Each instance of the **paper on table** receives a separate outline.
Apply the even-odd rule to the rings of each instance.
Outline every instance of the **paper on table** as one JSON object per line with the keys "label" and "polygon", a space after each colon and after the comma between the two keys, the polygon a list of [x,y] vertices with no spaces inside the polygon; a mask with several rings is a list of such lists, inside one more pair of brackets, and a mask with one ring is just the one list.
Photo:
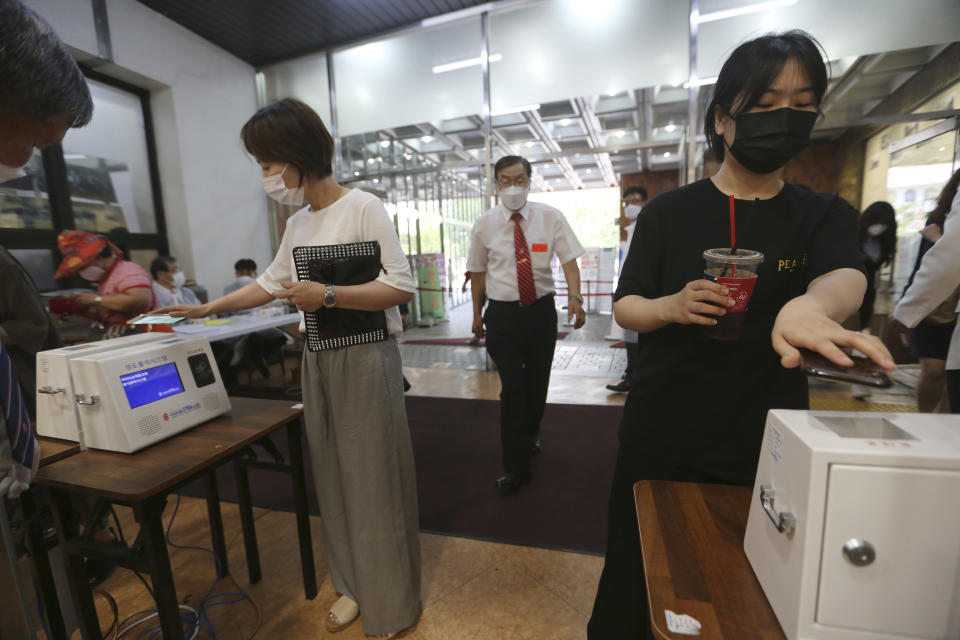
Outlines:
{"label": "paper on table", "polygon": [[678,614],[668,609],[664,609],[668,630],[674,633],[689,635],[700,635],[701,624],[694,618],[685,614]]}

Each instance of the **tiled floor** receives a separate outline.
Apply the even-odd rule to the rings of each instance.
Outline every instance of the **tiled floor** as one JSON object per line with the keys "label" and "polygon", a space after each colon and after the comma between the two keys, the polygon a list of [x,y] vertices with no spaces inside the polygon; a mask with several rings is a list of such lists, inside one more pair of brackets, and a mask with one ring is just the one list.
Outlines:
{"label": "tiled floor", "polygon": [[[421,533],[423,553],[422,617],[403,637],[424,640],[582,639],[602,565],[602,557]],[[237,584],[222,580],[217,591],[245,590],[256,603],[262,617],[258,629],[256,609],[246,601],[212,609],[210,615],[218,638],[247,639],[257,629],[256,638],[288,639],[336,637],[345,640],[365,638],[360,622],[331,637],[323,627],[324,616],[336,597],[327,575],[319,519],[312,518],[318,577],[323,581],[319,597],[309,602],[303,597],[297,551],[294,515],[261,509],[256,512],[264,576],[258,585],[248,584],[236,506],[224,503],[223,510],[231,572]],[[609,316],[591,316],[587,328],[558,343],[558,357],[550,384],[549,403],[622,404],[626,395],[609,393],[603,386],[620,378],[625,351],[611,348],[602,338],[609,328]],[[440,358],[406,359],[404,373],[412,384],[411,395],[497,399],[500,389],[496,372],[433,364],[452,360],[444,351],[406,351]],[[815,383],[811,390],[812,406],[823,409],[915,411],[910,393],[902,391],[878,397],[878,404],[853,399],[849,385]],[[209,555],[202,552],[170,549],[180,601],[195,605],[209,589],[215,571]],[[179,544],[210,546],[204,502],[196,499],[184,499],[171,536]],[[131,573],[120,568],[103,586],[119,602],[121,618],[152,606],[148,593]],[[461,337],[469,334],[468,308],[453,312],[451,322],[409,332],[408,338]],[[97,598],[104,628],[112,618],[103,598]],[[462,359],[481,358],[485,350],[470,348]],[[126,529],[134,530],[129,511],[120,509]],[[197,638],[211,637],[203,629]]]}

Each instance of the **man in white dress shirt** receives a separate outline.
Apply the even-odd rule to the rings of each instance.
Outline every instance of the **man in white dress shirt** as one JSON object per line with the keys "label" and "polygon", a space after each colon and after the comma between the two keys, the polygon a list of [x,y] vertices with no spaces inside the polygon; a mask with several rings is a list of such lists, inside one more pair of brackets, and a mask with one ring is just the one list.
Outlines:
{"label": "man in white dress shirt", "polygon": [[[496,486],[503,492],[514,491],[530,481],[530,457],[543,449],[539,436],[557,335],[557,321],[551,260],[555,254],[562,265],[568,289],[568,318],[576,317],[574,328],[581,328],[585,322],[577,259],[584,251],[561,211],[547,205],[527,201],[532,172],[530,162],[519,156],[505,156],[496,163],[494,172],[501,204],[485,212],[474,225],[467,268],[471,275],[474,311],[473,332],[478,339],[486,335],[486,348],[497,366],[501,381],[501,438],[505,474],[497,479]],[[486,313],[481,312],[484,292],[489,300]]]}
{"label": "man in white dress shirt", "polygon": [[[625,240],[621,250],[622,257],[620,263],[621,269],[626,260],[636,227],[638,217],[647,200],[647,190],[641,186],[633,186],[626,189],[623,193],[623,207],[620,220],[621,237]],[[605,385],[607,389],[619,393],[625,393],[630,390],[634,366],[639,353],[638,334],[636,332],[624,329],[624,337],[627,360],[627,364],[622,378],[618,383]]]}

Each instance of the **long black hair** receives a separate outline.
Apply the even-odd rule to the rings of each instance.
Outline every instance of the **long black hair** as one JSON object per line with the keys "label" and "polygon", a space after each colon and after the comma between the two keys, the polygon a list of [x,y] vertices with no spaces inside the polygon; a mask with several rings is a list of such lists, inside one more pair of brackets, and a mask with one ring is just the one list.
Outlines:
{"label": "long black hair", "polygon": [[863,212],[859,220],[859,243],[862,248],[869,237],[868,230],[871,225],[882,224],[887,225],[879,237],[881,248],[880,264],[887,264],[892,260],[896,252],[897,240],[897,223],[894,207],[885,201],[877,201],[868,206]]}
{"label": "long black hair", "polygon": [[960,185],[960,169],[958,169],[946,183],[938,198],[936,207],[930,211],[927,217],[926,224],[938,224],[942,228],[945,219],[950,210],[951,204],[958,190],[958,185]]}
{"label": "long black hair", "polygon": [[782,33],[765,35],[739,45],[725,61],[714,87],[712,99],[706,110],[704,128],[709,148],[713,151],[718,161],[723,161],[725,151],[722,136],[717,133],[715,126],[715,115],[718,109],[723,113],[733,117],[754,106],[769,87],[790,59],[795,59],[808,77],[818,108],[827,88],[828,77],[823,47],[809,34],[801,30],[792,30]]}

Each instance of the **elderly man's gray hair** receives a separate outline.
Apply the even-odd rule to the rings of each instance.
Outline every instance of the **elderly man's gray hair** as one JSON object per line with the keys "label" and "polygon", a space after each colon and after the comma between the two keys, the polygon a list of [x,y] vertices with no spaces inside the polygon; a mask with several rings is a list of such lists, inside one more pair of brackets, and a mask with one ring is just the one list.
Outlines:
{"label": "elderly man's gray hair", "polygon": [[65,116],[73,117],[72,127],[80,127],[88,123],[92,117],[93,103],[85,78],[75,61],[48,23],[18,0],[0,0],[0,111],[35,120],[45,120]]}

